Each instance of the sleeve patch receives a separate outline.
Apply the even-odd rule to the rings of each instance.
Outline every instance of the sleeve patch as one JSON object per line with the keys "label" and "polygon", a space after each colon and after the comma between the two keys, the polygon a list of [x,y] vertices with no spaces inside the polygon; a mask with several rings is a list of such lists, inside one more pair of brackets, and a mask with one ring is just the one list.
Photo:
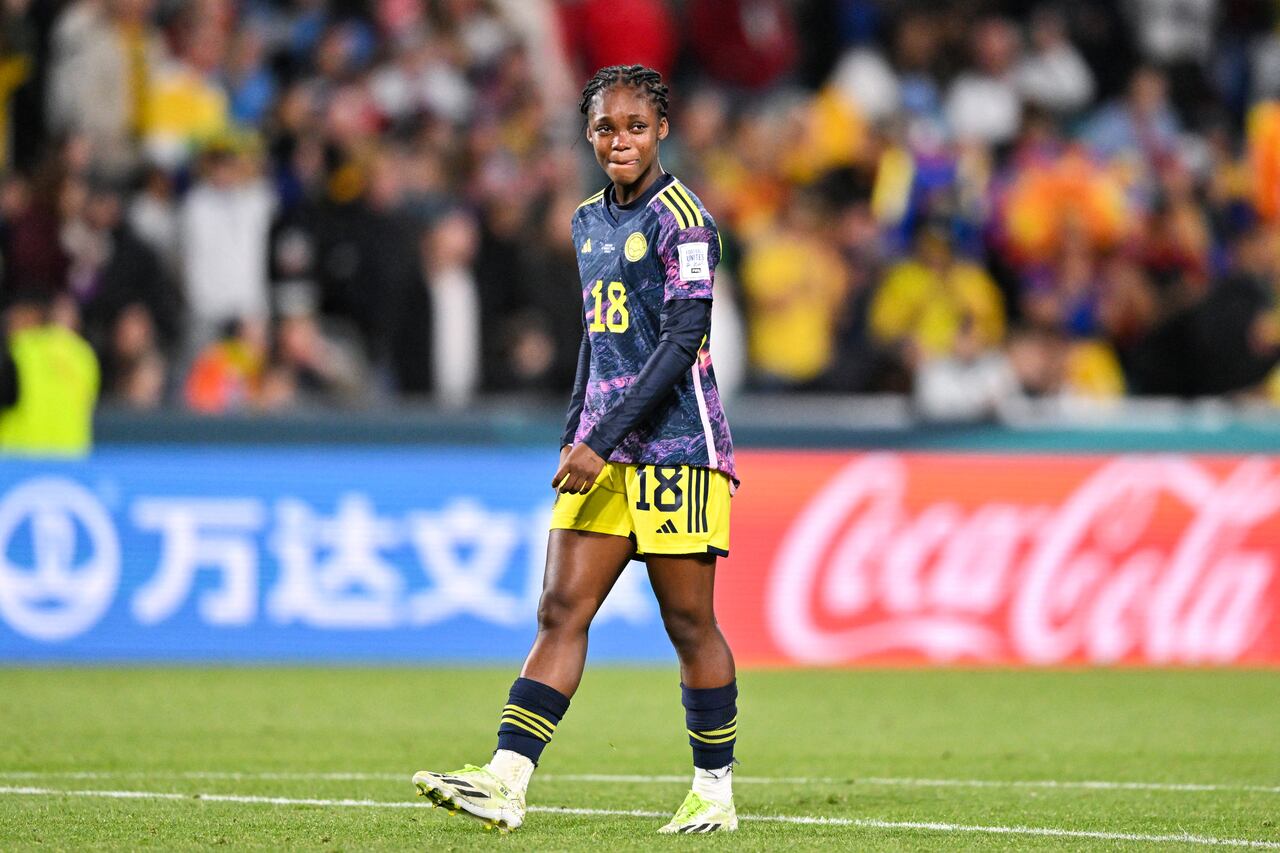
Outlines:
{"label": "sleeve patch", "polygon": [[700,281],[710,279],[708,260],[708,242],[692,242],[676,245],[679,256],[679,276],[682,281]]}

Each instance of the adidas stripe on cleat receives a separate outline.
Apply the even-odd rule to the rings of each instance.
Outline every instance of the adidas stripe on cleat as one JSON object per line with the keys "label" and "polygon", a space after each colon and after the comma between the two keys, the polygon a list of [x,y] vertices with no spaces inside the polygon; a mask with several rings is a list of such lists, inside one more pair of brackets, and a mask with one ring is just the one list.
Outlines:
{"label": "adidas stripe on cleat", "polygon": [[663,834],[700,834],[721,831],[727,832],[736,831],[738,827],[736,812],[732,799],[727,803],[720,803],[705,798],[691,790],[670,822],[657,831]]}
{"label": "adidas stripe on cleat", "polygon": [[495,828],[504,831],[514,830],[522,824],[525,813],[525,803],[520,793],[511,789],[494,773],[486,768],[467,765],[462,770],[448,773],[421,771],[414,774],[412,780],[420,796],[426,797],[434,807],[444,808],[452,815],[460,813],[479,821],[488,829]]}

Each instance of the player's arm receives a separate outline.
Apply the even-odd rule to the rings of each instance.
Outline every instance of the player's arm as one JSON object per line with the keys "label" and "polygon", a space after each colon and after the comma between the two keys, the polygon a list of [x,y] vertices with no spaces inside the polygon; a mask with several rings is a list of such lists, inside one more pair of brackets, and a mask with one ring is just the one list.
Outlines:
{"label": "player's arm", "polygon": [[649,415],[672,391],[677,381],[685,375],[696,360],[698,351],[710,328],[711,301],[702,299],[667,300],[663,306],[659,343],[635,381],[620,400],[583,439],[584,443],[603,459],[607,459],[615,447]]}
{"label": "player's arm", "polygon": [[590,372],[590,343],[588,331],[584,328],[581,340],[576,369],[573,389],[566,417],[566,424],[562,435],[561,448],[573,445],[585,401],[587,383]]}
{"label": "player's arm", "polygon": [[584,328],[580,346],[573,389],[566,417],[566,422],[560,445],[560,454],[556,474],[553,478],[552,484],[555,489],[563,478],[564,466],[572,447],[580,422],[581,415],[585,402],[586,388],[590,372],[590,342],[587,330]]}

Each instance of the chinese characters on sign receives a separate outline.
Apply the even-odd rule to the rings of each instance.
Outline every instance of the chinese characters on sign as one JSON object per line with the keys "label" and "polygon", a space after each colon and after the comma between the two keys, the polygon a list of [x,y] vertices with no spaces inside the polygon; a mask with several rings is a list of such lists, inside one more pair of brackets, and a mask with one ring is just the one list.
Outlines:
{"label": "chinese characters on sign", "polygon": [[[42,477],[22,483],[0,496],[0,620],[16,632],[35,640],[60,641],[89,632],[123,594],[128,611],[139,626],[161,625],[192,605],[202,625],[233,629],[263,622],[323,629],[382,630],[440,624],[464,615],[504,628],[531,625],[539,591],[549,508],[542,505],[525,514],[490,510],[472,497],[451,498],[437,511],[415,510],[397,515],[381,513],[369,494],[343,492],[330,513],[299,498],[187,497],[140,496],[131,500],[125,513],[130,541],[153,538],[159,557],[131,591],[122,589],[121,533],[100,499],[78,481],[60,477]],[[627,572],[602,618],[644,623],[655,614],[640,574]]]}

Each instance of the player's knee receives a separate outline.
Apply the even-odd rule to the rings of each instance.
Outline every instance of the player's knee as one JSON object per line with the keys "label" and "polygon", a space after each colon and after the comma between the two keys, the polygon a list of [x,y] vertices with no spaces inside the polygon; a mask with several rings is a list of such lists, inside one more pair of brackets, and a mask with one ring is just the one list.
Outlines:
{"label": "player's knee", "polygon": [[662,617],[668,636],[677,650],[697,650],[715,631],[715,623],[710,613],[705,613],[700,610],[672,608],[663,609]]}
{"label": "player's knee", "polygon": [[540,600],[538,610],[538,627],[540,631],[586,631],[589,626],[594,609],[586,602],[580,601],[569,595],[553,591],[545,591]]}

